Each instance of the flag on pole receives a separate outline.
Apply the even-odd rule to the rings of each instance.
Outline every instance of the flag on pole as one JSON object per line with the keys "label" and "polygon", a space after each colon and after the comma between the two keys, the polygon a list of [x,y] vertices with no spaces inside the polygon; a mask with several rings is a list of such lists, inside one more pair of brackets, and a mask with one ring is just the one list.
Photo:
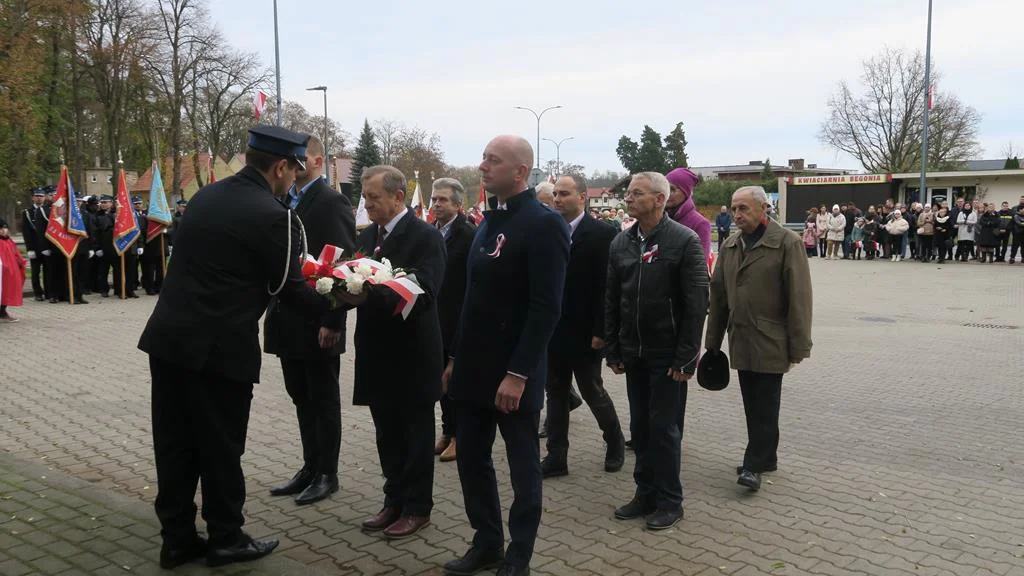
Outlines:
{"label": "flag on pole", "polygon": [[216,182],[215,171],[215,162],[216,160],[210,148],[208,146],[208,155],[209,159],[208,168],[208,177],[207,184],[211,184]]}
{"label": "flag on pole", "polygon": [[416,217],[425,221],[427,220],[427,213],[422,198],[418,175],[418,171],[414,171],[415,185],[411,205],[415,212]]}
{"label": "flag on pole", "polygon": [[466,215],[475,225],[479,225],[483,218],[483,213],[486,207],[486,195],[484,185],[481,179],[479,190],[478,199],[476,205],[472,206]]}
{"label": "flag on pole", "polygon": [[157,160],[153,159],[152,170],[153,176],[150,190],[148,218],[147,242],[152,240],[160,234],[171,224],[172,216],[166,197],[161,175],[159,169]]}
{"label": "flag on pole", "polygon": [[548,182],[552,183],[552,185],[556,181],[554,173],[553,172],[549,174]]}
{"label": "flag on pole", "polygon": [[115,249],[118,255],[124,254],[135,242],[141,233],[136,220],[131,200],[128,193],[124,170],[120,168],[119,174],[117,195],[115,204],[116,212],[113,232]]}
{"label": "flag on pole", "polygon": [[256,122],[259,122],[265,109],[267,98],[267,94],[261,90],[257,89],[254,96],[254,113]]}
{"label": "flag on pole", "polygon": [[365,204],[365,199],[361,194],[356,213],[356,225],[358,229],[369,225],[370,222]]}
{"label": "flag on pole", "polygon": [[88,237],[84,222],[77,201],[76,195],[69,177],[67,167],[62,165],[55,198],[50,210],[49,221],[44,236],[53,243],[69,259],[74,257],[82,238]]}

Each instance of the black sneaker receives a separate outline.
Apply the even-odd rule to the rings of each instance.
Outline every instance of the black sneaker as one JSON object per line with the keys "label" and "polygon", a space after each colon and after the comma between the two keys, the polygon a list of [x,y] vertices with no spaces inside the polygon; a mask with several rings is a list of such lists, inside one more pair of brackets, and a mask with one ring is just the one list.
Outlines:
{"label": "black sneaker", "polygon": [[646,526],[649,531],[659,531],[668,529],[676,525],[683,517],[683,512],[681,508],[677,511],[673,510],[658,510],[646,517]]}
{"label": "black sneaker", "polygon": [[549,455],[542,459],[541,464],[543,478],[551,478],[565,476],[569,474],[565,458],[556,458]]}

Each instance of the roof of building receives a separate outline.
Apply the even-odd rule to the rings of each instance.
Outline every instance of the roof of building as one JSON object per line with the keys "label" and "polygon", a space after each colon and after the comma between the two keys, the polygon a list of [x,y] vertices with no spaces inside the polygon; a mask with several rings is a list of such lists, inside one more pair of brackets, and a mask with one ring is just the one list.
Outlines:
{"label": "roof of building", "polygon": [[605,194],[609,192],[609,188],[587,188],[587,198],[590,199],[597,198],[601,198]]}
{"label": "roof of building", "polygon": [[[185,190],[195,182],[192,155],[182,156],[181,165],[181,189]],[[149,192],[152,182],[152,167],[149,167],[130,188],[130,192]],[[161,164],[161,168],[165,191],[169,189],[171,182],[173,161],[172,157],[166,157]],[[198,155],[200,170],[209,171],[210,154],[203,152]],[[225,172],[226,164],[222,159],[218,158],[215,164],[215,175],[218,179],[222,178]],[[203,181],[207,182],[207,176],[204,174]]]}
{"label": "roof of building", "polygon": [[[1000,169],[995,174],[993,170],[974,170],[952,171],[942,171],[928,172],[925,177],[929,178],[970,178],[1011,176],[1015,177],[1024,176],[1024,169]],[[893,180],[914,180],[920,178],[920,172],[913,172],[911,173],[900,173],[892,174]]]}
{"label": "roof of building", "polygon": [[[760,172],[764,169],[764,165],[748,164],[730,165],[712,166],[690,167],[694,172],[731,173],[749,173]],[[855,170],[836,168],[812,167],[806,166],[801,171],[789,166],[771,165],[771,171],[777,173],[799,173],[842,174],[851,173]]]}
{"label": "roof of building", "polygon": [[1003,170],[1006,162],[1006,159],[993,159],[989,160],[967,160],[965,168],[968,171],[978,171]]}

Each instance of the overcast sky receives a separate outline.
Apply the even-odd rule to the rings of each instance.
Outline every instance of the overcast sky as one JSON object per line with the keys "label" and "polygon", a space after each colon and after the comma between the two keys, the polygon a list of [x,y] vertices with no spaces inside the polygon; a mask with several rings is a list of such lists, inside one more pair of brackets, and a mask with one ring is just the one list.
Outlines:
{"label": "overcast sky", "polygon": [[[823,146],[817,138],[829,94],[841,79],[857,79],[861,61],[886,46],[924,50],[928,0],[773,0],[768,2],[665,0],[522,0],[515,2],[448,0],[279,0],[283,99],[298,101],[317,114],[322,110],[322,95],[304,88],[326,83],[330,115],[356,136],[364,118],[399,120],[440,134],[448,164],[476,164],[489,137],[501,133],[517,133],[535,141],[536,121],[530,113],[512,108],[563,105],[542,118],[542,138],[576,138],[562,145],[562,161],[582,164],[588,170],[622,170],[614,149],[623,133],[637,139],[645,122],[664,135],[680,120],[685,123],[691,165],[735,164],[770,157],[775,165],[797,157],[822,166],[860,168],[855,161]],[[1022,38],[1024,3],[1019,0],[936,0],[933,27],[933,64],[943,73],[937,91],[952,91],[982,113],[981,142],[987,159],[999,157],[1008,141],[1024,150],[1024,42]],[[272,0],[210,0],[211,15],[232,46],[259,54],[267,65],[274,65]],[[541,161],[555,157],[554,145],[542,142]]]}

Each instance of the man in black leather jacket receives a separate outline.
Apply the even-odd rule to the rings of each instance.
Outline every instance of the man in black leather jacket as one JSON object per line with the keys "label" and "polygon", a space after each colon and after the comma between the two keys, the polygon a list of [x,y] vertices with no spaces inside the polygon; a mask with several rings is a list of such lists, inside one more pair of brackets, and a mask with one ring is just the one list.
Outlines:
{"label": "man in black leather jacket", "polygon": [[682,488],[680,480],[680,459],[682,432],[688,381],[696,371],[700,344],[709,301],[709,276],[701,242],[696,233],[664,216],[664,209],[670,185],[662,174],[645,172],[633,176],[626,195],[628,213],[637,219],[637,224],[618,234],[611,244],[606,291],[605,332],[607,365],[617,374],[625,373],[630,407],[630,421],[636,459],[634,476],[637,487],[633,500],[614,512],[617,519],[645,518],[648,530],[662,530],[674,526],[682,517]]}

